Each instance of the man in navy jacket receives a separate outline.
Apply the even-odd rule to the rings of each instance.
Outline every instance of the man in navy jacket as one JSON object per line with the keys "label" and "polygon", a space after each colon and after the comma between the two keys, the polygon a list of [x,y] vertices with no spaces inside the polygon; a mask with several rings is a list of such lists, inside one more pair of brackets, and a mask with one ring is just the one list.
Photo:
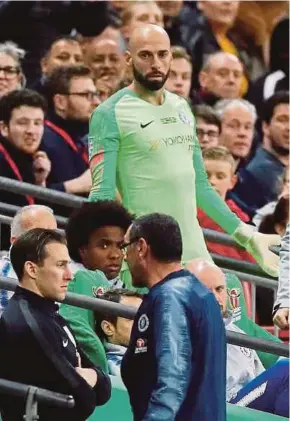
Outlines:
{"label": "man in navy jacket", "polygon": [[172,217],[157,213],[141,217],[135,220],[126,234],[124,246],[127,261],[132,275],[133,285],[137,287],[148,287],[150,291],[143,301],[135,318],[129,346],[123,359],[121,371],[123,380],[128,390],[135,421],[226,421],[226,400],[225,396],[226,380],[226,350],[225,331],[220,309],[212,293],[187,271],[183,270],[180,262],[182,253],[182,242],[180,229],[177,223]]}
{"label": "man in navy jacket", "polygon": [[88,68],[83,65],[75,66],[59,67],[53,70],[52,74],[48,78],[46,82],[46,89],[49,105],[49,111],[48,116],[45,122],[45,127],[43,139],[41,146],[42,150],[46,152],[52,164],[52,169],[49,176],[49,183],[51,188],[69,193],[84,195],[89,193],[91,184],[91,177],[89,169],[86,138],[88,133],[89,121],[92,112],[99,102],[96,88]]}

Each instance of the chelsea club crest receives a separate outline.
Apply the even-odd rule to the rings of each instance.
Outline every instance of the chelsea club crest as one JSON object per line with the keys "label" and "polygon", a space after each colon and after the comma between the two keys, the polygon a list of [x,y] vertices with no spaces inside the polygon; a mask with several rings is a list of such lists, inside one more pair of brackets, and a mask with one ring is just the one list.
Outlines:
{"label": "chelsea club crest", "polygon": [[149,319],[147,315],[146,314],[142,314],[144,315],[141,315],[138,321],[138,329],[140,332],[144,332],[148,329],[149,325]]}
{"label": "chelsea club crest", "polygon": [[191,120],[183,110],[182,110],[180,111],[179,112],[179,117],[181,121],[185,124],[187,124],[191,126],[193,126],[192,120]]}

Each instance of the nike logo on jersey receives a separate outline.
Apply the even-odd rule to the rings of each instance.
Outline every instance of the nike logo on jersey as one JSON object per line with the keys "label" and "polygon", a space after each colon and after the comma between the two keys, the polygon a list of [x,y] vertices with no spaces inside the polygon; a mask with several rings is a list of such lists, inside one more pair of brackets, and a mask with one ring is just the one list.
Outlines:
{"label": "nike logo on jersey", "polygon": [[142,124],[141,122],[140,126],[142,129],[147,127],[148,126],[155,121],[153,120],[149,122],[146,124]]}
{"label": "nike logo on jersey", "polygon": [[63,343],[63,347],[67,347],[68,345],[68,339],[65,340],[64,338]]}

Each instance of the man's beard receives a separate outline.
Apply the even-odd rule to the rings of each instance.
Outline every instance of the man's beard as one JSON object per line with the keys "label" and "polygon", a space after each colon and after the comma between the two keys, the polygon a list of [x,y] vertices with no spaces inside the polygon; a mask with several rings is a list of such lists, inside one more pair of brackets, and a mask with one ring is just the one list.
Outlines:
{"label": "man's beard", "polygon": [[277,144],[276,141],[271,138],[271,145],[273,149],[277,154],[277,155],[284,156],[288,156],[289,154],[289,146],[288,148]]}
{"label": "man's beard", "polygon": [[161,89],[164,85],[169,75],[170,70],[168,70],[167,74],[163,76],[161,80],[152,80],[148,79],[139,72],[133,64],[133,72],[135,80],[141,85],[148,90],[152,91],[156,91]]}

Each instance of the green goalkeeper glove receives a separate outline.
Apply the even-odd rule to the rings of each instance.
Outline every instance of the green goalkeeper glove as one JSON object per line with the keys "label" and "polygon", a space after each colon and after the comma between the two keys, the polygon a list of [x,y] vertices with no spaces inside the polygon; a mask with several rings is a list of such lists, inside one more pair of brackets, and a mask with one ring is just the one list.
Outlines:
{"label": "green goalkeeper glove", "polygon": [[251,226],[242,222],[233,234],[233,237],[237,243],[244,247],[254,258],[264,271],[270,275],[274,277],[278,277],[279,271],[279,256],[270,251],[269,247],[273,246],[277,246],[281,244],[281,237],[278,235],[272,235],[259,233],[254,230]]}

